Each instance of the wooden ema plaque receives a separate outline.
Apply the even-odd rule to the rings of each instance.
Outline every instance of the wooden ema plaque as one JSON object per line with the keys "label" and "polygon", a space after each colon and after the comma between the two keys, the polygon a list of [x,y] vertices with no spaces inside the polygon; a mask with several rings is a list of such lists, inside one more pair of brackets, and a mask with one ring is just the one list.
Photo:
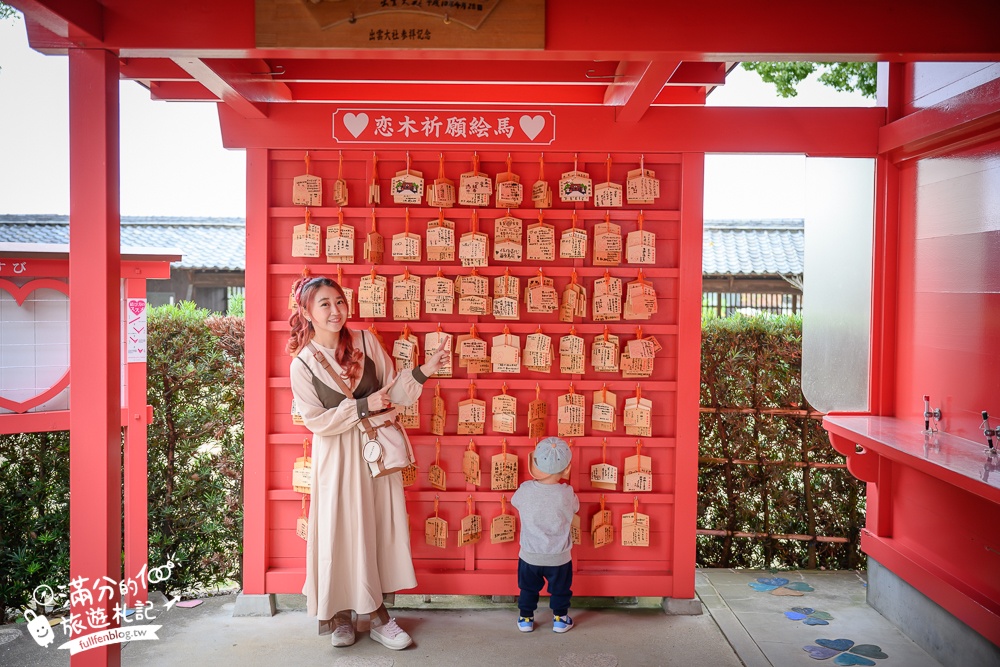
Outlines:
{"label": "wooden ema plaque", "polygon": [[616,407],[618,403],[618,396],[613,392],[608,391],[608,384],[594,392],[594,398],[590,410],[590,427],[592,431],[606,431],[613,432],[618,423],[618,412]]}
{"label": "wooden ema plaque", "polygon": [[500,454],[494,455],[491,459],[491,490],[495,491],[514,490],[518,489],[518,460],[516,456],[507,452],[507,442],[504,438],[502,441],[502,450]]}
{"label": "wooden ema plaque", "polygon": [[435,445],[435,463],[430,466],[428,473],[428,481],[431,487],[441,491],[447,491],[446,473],[440,464],[440,454],[441,444],[440,439],[437,439]]}
{"label": "wooden ema plaque", "polygon": [[424,281],[424,308],[427,315],[452,315],[455,307],[455,285],[453,281],[445,278],[440,270],[436,276],[428,278]]}
{"label": "wooden ema plaque", "polygon": [[560,237],[559,252],[560,259],[585,259],[587,252],[587,234],[585,229],[578,228],[578,217],[575,208],[572,213],[571,223],[571,227],[563,232]]}
{"label": "wooden ema plaque", "polygon": [[311,162],[308,151],[305,155],[306,174],[294,177],[292,183],[292,204],[297,206],[318,207],[322,206],[322,179],[318,176],[309,174],[310,170]]}
{"label": "wooden ema plaque", "polygon": [[435,393],[432,404],[431,433],[442,437],[445,433],[446,415],[446,407],[440,391],[440,382],[438,382],[435,388]]}
{"label": "wooden ema plaque", "polygon": [[605,497],[602,493],[600,500],[600,510],[594,514],[591,520],[591,534],[594,547],[599,548],[614,542],[614,529],[612,513],[605,509]]}
{"label": "wooden ema plaque", "polygon": [[488,347],[486,341],[479,337],[474,323],[470,328],[470,334],[458,336],[456,340],[459,352],[459,368],[466,368],[468,374],[491,373],[492,362],[488,352]]}
{"label": "wooden ema plaque", "polygon": [[582,318],[586,316],[587,312],[587,293],[583,285],[579,284],[575,268],[571,275],[571,281],[563,291],[560,303],[559,318],[561,322],[566,322],[570,323],[574,322],[576,318]]}
{"label": "wooden ema plaque", "polygon": [[454,181],[450,180],[445,176],[444,157],[443,152],[439,156],[439,167],[438,176],[433,183],[427,190],[427,204],[432,207],[447,208],[454,207],[456,200],[456,193]]}
{"label": "wooden ema plaque", "polygon": [[568,393],[560,396],[558,400],[557,425],[558,436],[563,438],[572,437],[580,437],[584,435],[585,412],[585,400],[583,395],[575,392],[571,383]]}
{"label": "wooden ema plaque", "polygon": [[541,332],[540,328],[536,332],[527,336],[523,357],[523,365],[526,370],[544,373],[550,373],[552,365],[553,351],[552,338]]}
{"label": "wooden ema plaque", "polygon": [[514,541],[516,534],[516,521],[513,515],[507,514],[506,507],[506,495],[501,495],[501,514],[497,516],[492,520],[491,527],[491,544],[497,544]]}
{"label": "wooden ema plaque", "polygon": [[481,483],[481,459],[476,451],[474,441],[470,439],[468,447],[463,456],[463,473],[466,483],[478,487]]}
{"label": "wooden ema plaque", "polygon": [[652,466],[650,457],[641,455],[642,446],[641,441],[637,441],[636,448],[636,454],[625,459],[624,466],[624,492],[648,492],[652,491]]}
{"label": "wooden ema plaque", "polygon": [[625,547],[649,547],[650,543],[650,535],[651,529],[649,516],[638,512],[638,499],[634,498],[634,509],[632,513],[627,513],[622,516],[622,525],[621,532],[622,540],[621,544]]}
{"label": "wooden ema plaque", "polygon": [[338,223],[327,227],[326,234],[325,255],[328,263],[347,264],[353,264],[355,260],[355,228],[349,225],[345,225],[343,221],[343,210],[338,212]]}
{"label": "wooden ema plaque", "polygon": [[462,520],[458,538],[458,546],[461,547],[474,544],[482,539],[482,527],[483,523],[481,515],[473,514],[473,500],[471,495],[467,498],[468,513]]}
{"label": "wooden ema plaque", "polygon": [[502,394],[492,397],[492,427],[495,432],[509,434],[514,434],[516,431],[517,415],[517,399],[507,393],[507,386],[505,382],[502,387]]}
{"label": "wooden ema plaque", "polygon": [[304,540],[308,540],[308,516],[306,508],[306,495],[302,495],[300,516],[296,519],[296,536]]}
{"label": "wooden ema plaque", "polygon": [[492,304],[492,313],[495,320],[520,320],[519,296],[520,290],[520,278],[511,275],[508,268],[504,274],[494,279],[494,296]]}
{"label": "wooden ema plaque", "polygon": [[606,455],[607,439],[605,438],[602,444],[602,462],[591,466],[590,482],[592,487],[613,491],[617,490],[618,476],[618,469],[613,465],[607,463]]}
{"label": "wooden ema plaque", "polygon": [[458,406],[458,426],[457,430],[458,434],[467,435],[480,435],[484,433],[486,417],[486,405],[485,401],[475,398],[475,382],[469,384],[470,385],[468,398],[460,402]]}
{"label": "wooden ema plaque", "polygon": [[446,548],[449,530],[447,521],[439,517],[439,497],[435,494],[434,503],[434,516],[429,518],[425,522],[425,541],[427,545],[440,548]]}
{"label": "wooden ema plaque", "polygon": [[456,248],[455,223],[443,217],[443,210],[439,208],[439,217],[431,220],[427,224],[426,243],[427,262],[450,263],[455,260]]}
{"label": "wooden ema plaque", "polygon": [[406,320],[411,321],[420,319],[420,305],[421,285],[419,276],[411,275],[408,269],[401,275],[393,276],[392,283],[392,292],[393,320]]}
{"label": "wooden ema plaque", "polygon": [[494,223],[494,260],[504,262],[521,262],[523,255],[522,235],[523,221],[510,215],[509,210],[507,215],[496,219]]}
{"label": "wooden ema plaque", "polygon": [[358,290],[359,315],[364,318],[384,318],[387,314],[387,298],[388,294],[387,279],[383,276],[377,275],[373,266],[371,274],[361,278]]}
{"label": "wooden ema plaque", "polygon": [[527,312],[533,314],[544,314],[556,312],[560,306],[559,295],[554,286],[554,281],[550,278],[545,277],[540,268],[536,276],[528,279],[525,291],[525,300],[527,307]]}
{"label": "wooden ema plaque", "polygon": [[492,339],[491,357],[492,373],[506,373],[517,374],[521,372],[521,360],[520,337],[510,333],[509,328],[505,327],[503,333]]}
{"label": "wooden ema plaque", "polygon": [[536,398],[529,403],[528,412],[528,423],[529,429],[528,434],[529,438],[535,439],[539,439],[545,436],[547,425],[548,403],[540,399],[540,387],[536,383]]}
{"label": "wooden ema plaque", "polygon": [[303,494],[311,494],[312,482],[312,465],[311,458],[308,454],[309,440],[303,440],[303,456],[296,459],[293,465],[292,484],[294,491]]}

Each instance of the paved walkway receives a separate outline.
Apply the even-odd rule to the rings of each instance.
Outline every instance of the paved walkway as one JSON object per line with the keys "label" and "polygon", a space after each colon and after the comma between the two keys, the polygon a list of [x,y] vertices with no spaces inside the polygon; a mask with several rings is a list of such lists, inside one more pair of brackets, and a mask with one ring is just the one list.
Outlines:
{"label": "paved walkway", "polygon": [[[473,597],[437,598],[427,605],[417,596],[400,596],[394,614],[415,639],[415,646],[392,653],[362,633],[354,647],[333,649],[327,637],[317,637],[315,620],[305,615],[303,596],[278,596],[279,613],[271,618],[232,618],[235,595],[208,598],[199,607],[160,609],[158,641],[133,641],[122,648],[122,665],[188,667],[207,664],[244,667],[282,666],[403,667],[411,665],[509,667],[710,667],[769,666],[829,667],[834,660],[815,661],[802,649],[820,639],[848,639],[858,644],[877,644],[886,657],[873,660],[880,666],[935,667],[939,665],[865,603],[864,579],[855,572],[800,572],[783,574],[793,584],[799,581],[814,589],[798,597],[753,590],[748,584],[772,574],[746,571],[699,570],[697,590],[709,613],[699,616],[667,616],[652,598],[639,598],[634,605],[607,607],[609,600],[575,599],[573,616],[578,625],[568,634],[552,633],[548,611],[540,609],[536,617],[539,626],[531,635],[518,632],[515,626],[516,606]],[[55,644],[42,649],[28,636],[24,625],[0,626],[0,665],[16,667],[68,665],[68,652],[54,648],[65,640],[57,627]],[[783,615],[793,607],[807,607],[833,616],[827,625],[810,626]]]}

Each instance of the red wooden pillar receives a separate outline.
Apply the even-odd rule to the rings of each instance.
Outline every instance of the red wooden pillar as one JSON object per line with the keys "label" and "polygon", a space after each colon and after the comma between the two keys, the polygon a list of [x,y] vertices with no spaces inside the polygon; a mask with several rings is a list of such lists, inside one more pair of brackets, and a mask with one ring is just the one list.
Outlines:
{"label": "red wooden pillar", "polygon": [[[243,595],[265,595],[265,575],[269,565],[267,549],[269,538],[267,459],[267,434],[271,431],[266,382],[247,382],[244,403],[245,440],[244,449],[244,556]],[[270,355],[280,353],[268,349],[268,305],[265,297],[268,293],[268,266],[269,262],[267,225],[268,215],[268,155],[266,149],[247,149],[246,289],[248,297],[246,301],[246,342],[245,369],[247,378],[265,378]]]}
{"label": "red wooden pillar", "polygon": [[[120,244],[119,191],[119,68],[117,55],[104,50],[69,49],[70,158],[70,365],[72,372],[70,423],[70,594],[74,591],[73,581],[83,581],[88,590],[105,575],[117,582],[121,579],[121,486]],[[81,652],[69,658],[72,666],[120,665],[120,644],[109,644]],[[85,622],[88,610],[103,609],[109,622],[113,617],[114,596],[102,597],[95,593],[92,600],[71,596],[71,612]]]}
{"label": "red wooden pillar", "polygon": [[693,599],[695,595],[696,528],[699,438],[699,411],[700,391],[702,266],[704,176],[704,153],[685,153],[682,157],[680,258],[681,262],[678,313],[678,397],[677,414],[673,574],[673,598]]}
{"label": "red wooden pillar", "polygon": [[[126,388],[124,468],[124,497],[125,579],[132,578],[137,580],[148,560],[148,497],[147,466],[148,424],[146,362],[131,362],[126,364]],[[129,299],[146,299],[146,277],[125,278],[126,305]],[[126,602],[130,608],[147,601],[147,590],[128,587]],[[125,307],[125,333],[126,341],[132,330],[129,320],[134,315]]]}

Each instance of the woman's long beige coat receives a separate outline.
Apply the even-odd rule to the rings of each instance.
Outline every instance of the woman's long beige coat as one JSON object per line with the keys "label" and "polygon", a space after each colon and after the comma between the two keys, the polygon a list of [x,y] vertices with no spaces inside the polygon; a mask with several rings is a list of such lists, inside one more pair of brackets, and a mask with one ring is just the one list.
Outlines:
{"label": "woman's long beige coat", "polygon": [[[372,479],[362,455],[362,434],[357,426],[359,422],[356,400],[346,398],[335,408],[327,410],[320,402],[305,362],[316,376],[331,388],[338,390],[337,384],[307,350],[291,366],[291,386],[297,408],[309,430],[313,432],[312,460],[313,470],[309,515],[304,593],[307,598],[307,612],[323,621],[332,618],[337,611],[352,609],[361,614],[374,612],[383,602],[383,594],[413,588],[416,584],[409,543],[408,519],[400,473]],[[360,349],[364,335],[368,355],[374,362],[380,388],[396,379],[395,364],[370,332],[353,332],[355,346]],[[402,372],[388,393],[389,400],[396,405],[411,405],[419,396],[423,387],[408,370]],[[324,352],[336,373],[343,369],[334,361],[334,350],[312,343]],[[353,391],[357,381],[349,383]]]}

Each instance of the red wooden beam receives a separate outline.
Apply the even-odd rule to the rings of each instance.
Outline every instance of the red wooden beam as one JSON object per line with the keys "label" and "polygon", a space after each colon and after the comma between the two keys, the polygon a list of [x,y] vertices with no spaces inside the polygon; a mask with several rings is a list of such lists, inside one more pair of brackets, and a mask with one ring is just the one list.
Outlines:
{"label": "red wooden beam", "polygon": [[395,60],[295,59],[269,59],[271,69],[282,73],[276,79],[286,83],[314,83],[318,82],[351,83],[375,82],[386,83],[463,84],[488,83],[507,83],[561,85],[588,85],[604,88],[608,83],[607,77],[615,73],[615,62],[571,61],[540,62],[508,59],[498,52],[495,58],[484,60],[423,60],[401,63]]}
{"label": "red wooden beam", "polygon": [[[804,153],[816,156],[871,157],[876,156],[878,129],[884,122],[885,113],[883,108],[782,108],[718,107],[653,107],[638,124],[615,123],[613,107],[570,107],[551,108],[556,118],[556,137],[552,145],[540,146],[539,151],[562,150],[573,152],[727,152]],[[333,138],[329,129],[335,104],[282,104],[272,105],[267,122],[249,121],[220,104],[220,118],[224,145],[228,148],[287,148],[315,150],[345,148]],[[375,145],[351,144],[354,148],[406,147],[403,143]],[[445,115],[449,108],[441,106],[440,112]]]}
{"label": "red wooden beam", "polygon": [[944,147],[952,150],[968,141],[979,143],[1000,136],[1000,79],[994,79],[945,101],[905,116],[888,124],[880,130],[879,143],[879,154],[888,154],[894,162],[926,156]]}
{"label": "red wooden beam", "polygon": [[685,86],[665,86],[659,93],[653,101],[651,106],[687,106],[696,105],[701,106],[705,104],[707,97],[707,91],[705,87]]}
{"label": "red wooden beam", "polygon": [[726,74],[726,62],[693,62],[689,61],[681,63],[667,82],[665,86],[711,86],[724,85]]}
{"label": "red wooden beam", "polygon": [[641,118],[663,87],[680,65],[680,61],[654,61],[646,63],[621,62],[616,73],[620,77],[609,86],[605,94],[604,104],[618,108],[615,120],[624,123],[635,123]]}
{"label": "red wooden beam", "polygon": [[[804,3],[799,0],[773,0],[763,13],[757,4],[731,0],[708,3],[692,3],[679,0],[640,0],[611,8],[605,0],[548,0],[545,7],[546,49],[535,51],[502,51],[502,58],[524,60],[654,60],[658,59],[734,61],[766,58],[827,61],[856,60],[916,61],[927,60],[1000,60],[996,28],[1000,23],[1000,3],[977,0],[956,0],[946,3],[909,3],[903,12],[893,0],[876,0],[839,7],[829,2]],[[262,51],[255,48],[254,3],[244,0],[178,0],[154,5],[127,0],[106,0],[105,36],[108,47],[121,49],[122,55],[209,57],[300,58],[313,55],[296,49]],[[455,61],[455,51],[431,51],[336,50],[324,52],[341,59],[362,60]],[[461,52],[464,59],[491,60],[498,54],[484,49]],[[14,5],[26,5],[28,0],[17,0]]]}
{"label": "red wooden beam", "polygon": [[196,58],[181,57],[172,59],[180,68],[188,73],[224,102],[245,117],[259,119],[267,117],[267,106],[269,102],[291,101],[291,93],[285,84],[276,82],[267,74],[271,69],[263,60],[207,60]]}
{"label": "red wooden beam", "polygon": [[56,36],[65,39],[78,45],[84,44],[95,46],[104,39],[104,7],[95,0],[13,0],[8,3],[17,8],[39,26]]}
{"label": "red wooden beam", "polygon": [[153,81],[147,86],[152,100],[173,101],[208,101],[221,102],[222,100],[198,81],[188,80],[190,81]]}
{"label": "red wooden beam", "polygon": [[171,60],[166,58],[122,58],[120,62],[121,79],[147,81],[192,81],[192,76]]}

